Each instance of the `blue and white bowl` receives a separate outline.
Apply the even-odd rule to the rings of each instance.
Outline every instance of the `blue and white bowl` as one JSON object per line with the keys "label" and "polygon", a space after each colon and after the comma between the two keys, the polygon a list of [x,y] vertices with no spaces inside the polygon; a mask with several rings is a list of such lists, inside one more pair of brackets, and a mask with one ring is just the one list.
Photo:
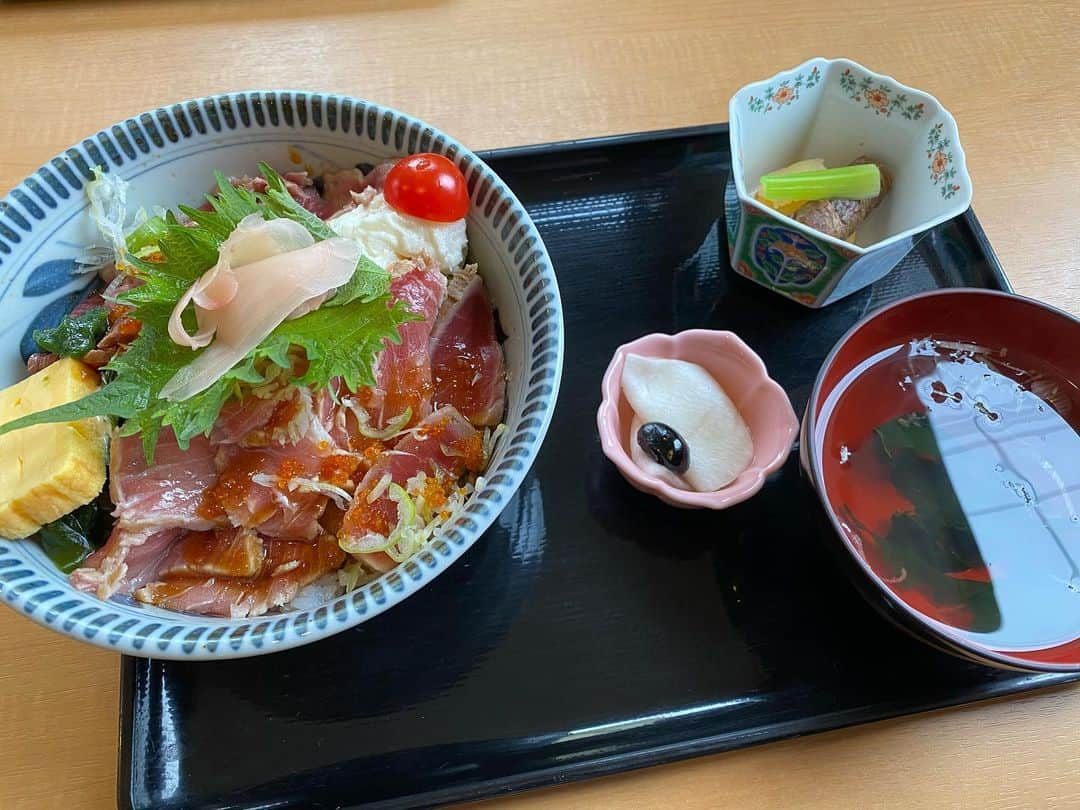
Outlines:
{"label": "blue and white bowl", "polygon": [[72,588],[35,542],[0,540],[0,597],[39,623],[77,639],[132,655],[192,660],[246,657],[302,645],[360,624],[407,598],[458,559],[488,528],[518,488],[536,456],[551,419],[561,374],[564,340],[562,310],[556,279],[542,239],[524,208],[494,172],[464,146],[429,125],[392,109],[347,96],[289,91],[256,91],[195,99],[143,113],[102,130],[47,162],[0,201],[0,388],[23,377],[33,329],[55,323],[85,291],[88,280],[73,273],[76,255],[86,246],[99,240],[88,215],[84,187],[96,165],[131,182],[130,210],[197,202],[211,185],[213,169],[234,174],[252,173],[260,160],[284,170],[296,164],[317,169],[371,162],[415,152],[438,152],[454,160],[466,178],[473,205],[467,221],[471,255],[489,289],[507,337],[504,346],[509,375],[507,426],[481,487],[461,516],[416,556],[363,587],[316,608],[240,620],[188,616],[126,601],[103,601]]}

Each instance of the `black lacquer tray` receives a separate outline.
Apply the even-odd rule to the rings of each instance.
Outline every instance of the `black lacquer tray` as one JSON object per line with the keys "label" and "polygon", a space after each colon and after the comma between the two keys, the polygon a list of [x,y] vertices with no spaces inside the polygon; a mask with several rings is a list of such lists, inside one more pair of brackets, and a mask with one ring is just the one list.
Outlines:
{"label": "black lacquer tray", "polygon": [[819,528],[794,455],[757,497],[724,512],[683,512],[630,489],[601,452],[595,424],[601,377],[615,347],[644,333],[710,326],[736,331],[758,351],[801,415],[821,360],[852,323],[870,310],[912,293],[950,285],[1007,288],[1007,282],[972,212],[935,228],[893,272],[872,287],[823,310],[807,310],[729,271],[722,203],[730,158],[726,125],[489,152],[485,157],[520,197],[541,229],[557,271],[566,313],[566,369],[554,422],[535,468],[495,526],[450,570],[401,606],[333,639],[267,657],[211,664],[123,659],[119,802],[124,807],[405,807],[457,801],[616,771],[1050,685],[1069,679],[990,670],[939,652],[897,630],[859,597],[827,549],[836,540]]}

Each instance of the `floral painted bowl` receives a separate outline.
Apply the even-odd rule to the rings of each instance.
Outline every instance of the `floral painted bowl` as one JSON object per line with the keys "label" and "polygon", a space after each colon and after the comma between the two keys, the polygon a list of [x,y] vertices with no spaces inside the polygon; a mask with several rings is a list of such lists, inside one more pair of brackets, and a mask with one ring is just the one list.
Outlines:
{"label": "floral painted bowl", "polygon": [[[930,228],[964,212],[970,206],[972,189],[954,119],[934,97],[872,72],[851,60],[815,58],[793,69],[741,88],[729,102],[732,167],[725,198],[731,266],[739,273],[808,307],[818,308],[839,300],[886,275]],[[754,199],[753,194],[761,176],[805,158],[822,158],[829,167],[844,165],[864,154],[885,164],[893,176],[892,188],[857,231],[858,245],[818,232]]]}
{"label": "floral painted bowl", "polygon": [[537,455],[554,410],[563,359],[563,320],[557,282],[542,239],[527,212],[496,174],[460,143],[419,120],[389,108],[347,96],[289,91],[258,91],[214,96],[181,102],[123,120],[91,136],[45,163],[0,202],[0,388],[25,376],[25,356],[34,350],[33,329],[55,324],[86,291],[89,280],[74,274],[76,255],[99,238],[88,216],[84,188],[96,164],[131,181],[128,203],[133,208],[198,202],[212,183],[214,169],[230,174],[251,173],[260,159],[283,170],[292,164],[316,169],[372,163],[413,152],[438,152],[454,160],[465,176],[472,202],[467,222],[471,259],[478,263],[507,337],[503,344],[508,370],[506,432],[500,441],[481,487],[459,518],[416,555],[369,584],[317,607],[248,619],[225,619],[185,615],[118,599],[103,601],[73,588],[34,541],[0,541],[0,595],[7,604],[45,626],[79,640],[133,655],[190,660],[252,656],[305,644],[360,624],[406,599],[455,562],[507,506]]}
{"label": "floral painted bowl", "polygon": [[[1080,579],[1075,550],[1080,539],[1080,474],[1076,413],[1080,400],[1073,381],[1080,379],[1080,320],[1041,302],[993,290],[956,288],[914,295],[876,311],[843,335],[821,367],[804,415],[800,445],[801,463],[821,505],[821,515],[835,541],[829,544],[861,594],[887,618],[923,641],[951,653],[990,666],[1031,671],[1080,672]],[[925,465],[903,476],[896,462],[884,478],[872,467],[856,466],[850,479],[840,474],[844,464],[858,464],[864,440],[920,401],[946,402],[940,382],[888,373],[878,389],[863,389],[853,408],[836,407],[852,382],[881,359],[905,351],[925,361],[918,343],[930,337],[954,342],[960,352],[979,350],[1014,372],[1007,380],[979,368],[967,377],[953,375],[952,401],[926,418],[947,484],[957,496],[954,510],[942,499],[925,506],[927,495],[941,479]],[[939,502],[951,537],[970,535],[970,545],[943,543],[941,534],[908,530],[911,525],[933,525],[934,504]],[[1022,412],[1017,405],[1038,392],[1038,405]],[[932,454],[929,444],[908,445],[923,459]],[[980,614],[991,619],[972,623]]]}
{"label": "floral painted bowl", "polygon": [[[767,476],[781,467],[788,457],[798,430],[798,421],[786,393],[781,386],[769,377],[763,360],[733,332],[695,329],[673,335],[651,334],[618,347],[602,380],[603,398],[596,417],[603,451],[632,486],[676,507],[723,509],[746,500],[761,489]],[[697,364],[713,376],[728,395],[749,427],[755,450],[749,466],[728,486],[712,492],[697,492],[678,489],[640,469],[630,457],[632,410],[622,391],[622,374],[626,356],[631,354],[652,357],[673,358]]]}

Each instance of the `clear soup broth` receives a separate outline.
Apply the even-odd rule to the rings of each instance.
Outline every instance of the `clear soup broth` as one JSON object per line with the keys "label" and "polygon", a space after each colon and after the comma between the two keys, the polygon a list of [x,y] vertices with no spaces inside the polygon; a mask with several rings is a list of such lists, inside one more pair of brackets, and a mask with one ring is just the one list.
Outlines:
{"label": "clear soup broth", "polygon": [[885,350],[861,364],[838,384],[824,404],[818,424],[827,426],[817,440],[829,499],[849,538],[879,577],[909,606],[980,644],[1002,651],[1034,650],[1068,643],[1080,635],[1080,389],[1053,368],[1008,350],[992,350],[955,341],[923,339]]}

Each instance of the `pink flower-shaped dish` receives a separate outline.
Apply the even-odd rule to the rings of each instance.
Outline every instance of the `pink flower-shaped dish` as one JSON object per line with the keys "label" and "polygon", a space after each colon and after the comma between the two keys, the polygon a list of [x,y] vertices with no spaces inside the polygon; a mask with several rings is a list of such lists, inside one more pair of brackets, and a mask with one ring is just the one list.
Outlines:
{"label": "pink flower-shaped dish", "polygon": [[[597,417],[603,451],[632,486],[676,507],[723,509],[745,500],[760,491],[766,477],[784,464],[798,431],[798,421],[786,393],[780,385],[770,378],[762,359],[733,332],[695,329],[673,335],[651,334],[619,347],[605,373],[602,384],[603,397]],[[625,358],[628,354],[677,359],[697,364],[713,376],[732,400],[748,426],[753,440],[754,452],[750,465],[728,486],[712,492],[697,492],[678,489],[641,470],[630,457],[630,427],[634,413],[623,395],[621,383]]]}

